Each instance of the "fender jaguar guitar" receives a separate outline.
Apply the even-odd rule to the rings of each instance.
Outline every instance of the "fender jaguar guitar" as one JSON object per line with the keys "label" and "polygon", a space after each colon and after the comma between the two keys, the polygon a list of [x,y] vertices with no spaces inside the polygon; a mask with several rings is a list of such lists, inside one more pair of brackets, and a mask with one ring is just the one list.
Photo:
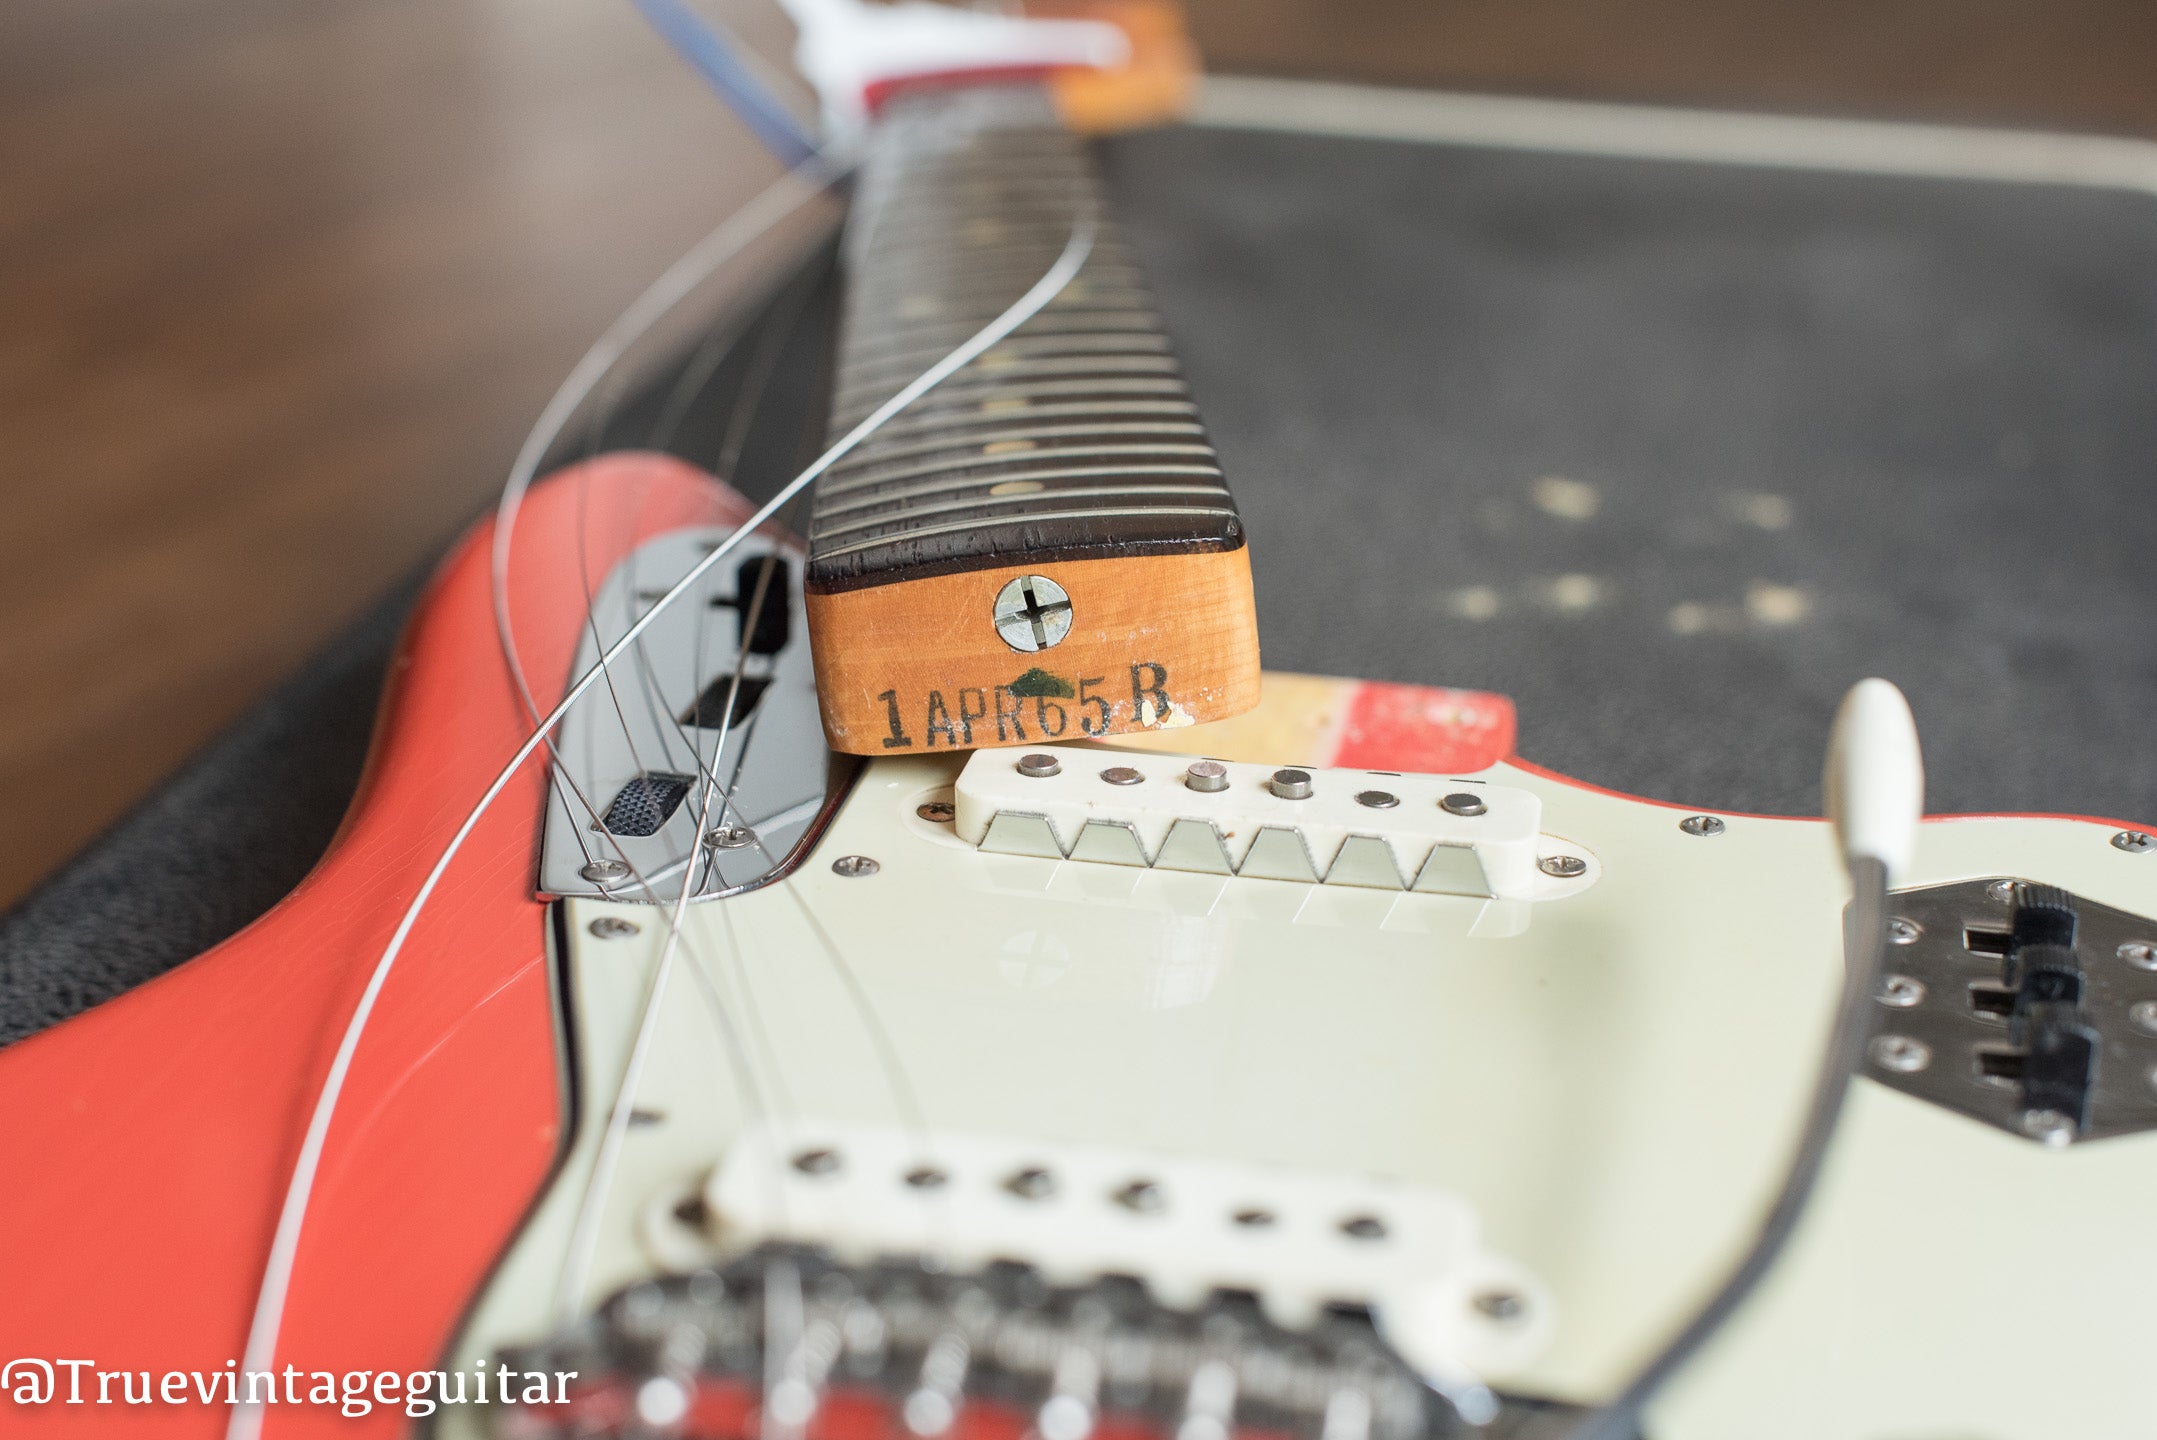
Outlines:
{"label": "fender jaguar guitar", "polygon": [[[283,905],[208,955],[0,1054],[0,1432],[37,1436],[695,1437],[699,1440],[1421,1440],[1480,1434],[1676,1440],[2121,1440],[2151,1434],[2138,1318],[2157,1268],[2143,1201],[2157,1190],[2157,841],[2112,822],[2051,816],[1927,820],[1909,711],[1882,681],[1853,691],[1830,747],[1831,822],[1680,810],[1555,776],[1514,755],[1512,705],[1479,693],[1259,672],[1246,531],[1138,269],[1066,120],[1080,95],[1034,60],[870,78],[859,154],[811,162],[720,243],[731,300],[666,286],[547,423],[501,507],[444,562],[398,651],[367,776],[330,854]],[[792,275],[836,237],[841,301],[821,438],[760,505],[728,487],[804,289]],[[633,446],[578,450],[613,401],[656,438],[711,399],[730,376],[712,468]]]}

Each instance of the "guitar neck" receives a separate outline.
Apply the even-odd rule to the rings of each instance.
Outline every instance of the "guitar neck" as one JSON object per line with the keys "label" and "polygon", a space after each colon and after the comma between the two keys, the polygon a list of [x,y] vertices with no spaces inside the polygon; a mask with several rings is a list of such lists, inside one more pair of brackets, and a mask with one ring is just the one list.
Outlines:
{"label": "guitar neck", "polygon": [[1085,699],[1084,714],[1065,714],[1066,738],[1227,716],[1255,702],[1256,657],[1243,526],[1133,256],[1115,226],[1082,142],[1056,122],[1044,93],[1017,86],[906,96],[890,107],[859,181],[846,249],[847,283],[831,427],[842,435],[1006,309],[1050,271],[1078,229],[1090,223],[1095,239],[1074,279],[1032,317],[869,437],[818,483],[809,523],[807,579],[827,729],[838,748],[861,753],[1058,739],[1057,717],[1035,701]]}

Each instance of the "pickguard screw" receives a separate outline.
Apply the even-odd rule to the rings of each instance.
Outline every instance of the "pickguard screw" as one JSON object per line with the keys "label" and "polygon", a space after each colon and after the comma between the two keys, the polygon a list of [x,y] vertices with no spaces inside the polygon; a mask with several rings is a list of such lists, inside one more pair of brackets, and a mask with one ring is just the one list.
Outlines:
{"label": "pickguard screw", "polygon": [[1149,1179],[1137,1179],[1126,1184],[1114,1192],[1113,1198],[1117,1203],[1134,1212],[1145,1214],[1160,1213],[1166,1206],[1166,1196],[1162,1187],[1156,1182]]}
{"label": "pickguard screw", "polygon": [[1724,833],[1727,827],[1725,822],[1719,817],[1711,815],[1701,814],[1687,817],[1680,822],[1679,828],[1686,834],[1698,837],[1714,836]]}
{"label": "pickguard screw", "polygon": [[1553,855],[1540,858],[1537,865],[1541,872],[1551,877],[1564,879],[1577,878],[1585,874],[1588,867],[1585,859],[1570,855]]}
{"label": "pickguard screw", "polygon": [[1898,916],[1890,919],[1887,924],[1887,935],[1892,944],[1903,946],[1914,944],[1922,934],[1922,927],[1907,918]]}
{"label": "pickguard screw", "polygon": [[1142,772],[1134,768],[1125,766],[1114,766],[1106,768],[1099,772],[1099,778],[1108,784],[1120,786],[1129,786],[1141,783],[1145,778]]}
{"label": "pickguard screw", "polygon": [[2157,1001],[2140,1001],[2129,1008],[2129,1022],[2146,1033],[2157,1034]]}
{"label": "pickguard screw", "polygon": [[1040,1200],[1052,1196],[1056,1188],[1053,1176],[1047,1169],[1039,1167],[1027,1167],[1016,1172],[1005,1181],[1004,1187],[1009,1193],[1027,1200]]}
{"label": "pickguard screw", "polygon": [[821,1176],[837,1173],[842,1163],[837,1151],[826,1148],[816,1148],[797,1153],[791,1160],[792,1167],[804,1175]]}
{"label": "pickguard screw", "polygon": [[1907,975],[1891,974],[1884,978],[1877,996],[1879,1003],[1896,1008],[1907,1008],[1915,1006],[1922,1001],[1926,993],[1926,988],[1923,983]]}
{"label": "pickguard screw", "polygon": [[1237,1211],[1232,1217],[1234,1223],[1241,1227],[1255,1229],[1272,1227],[1276,1222],[1276,1217],[1273,1212],[1262,1208],[1252,1207]]}
{"label": "pickguard screw", "polygon": [[1485,1291],[1475,1296],[1472,1302],[1477,1312],[1486,1318],[1500,1324],[1514,1324],[1524,1318],[1527,1308],[1524,1298],[1516,1293],[1508,1291]]}
{"label": "pickguard screw", "polygon": [[1184,780],[1186,788],[1203,793],[1217,793],[1226,790],[1229,786],[1228,772],[1225,765],[1213,760],[1200,760],[1192,763],[1185,771]]}
{"label": "pickguard screw", "polygon": [[1355,1240],[1373,1241],[1385,1238],[1388,1232],[1386,1225],[1378,1217],[1369,1215],[1357,1215],[1342,1221],[1339,1226],[1341,1233]]}
{"label": "pickguard screw", "polygon": [[2070,1117],[2056,1110],[2039,1109],[2025,1112],[2020,1123],[2024,1133],[2051,1147],[2065,1146],[2073,1140],[2076,1126]]}
{"label": "pickguard screw", "polygon": [[1355,796],[1356,803],[1366,808],[1381,809],[1390,809],[1398,806],[1400,802],[1397,796],[1389,792],[1374,789],[1360,792]]}
{"label": "pickguard screw", "polygon": [[1479,796],[1464,791],[1445,795],[1440,802],[1443,809],[1452,814],[1467,817],[1478,816],[1486,813],[1487,807],[1485,803]]}
{"label": "pickguard screw", "polygon": [[848,855],[840,857],[833,862],[832,868],[835,873],[844,878],[862,878],[874,875],[880,870],[880,863],[871,857],[860,855]]}
{"label": "pickguard screw", "polygon": [[1018,773],[1029,778],[1049,778],[1059,775],[1061,771],[1060,761],[1056,755],[1045,753],[1031,753],[1021,757],[1017,763]]}
{"label": "pickguard screw", "polygon": [[2110,843],[2120,850],[2131,853],[2145,853],[2157,849],[2157,836],[2144,831],[2124,830],[2112,835]]}
{"label": "pickguard screw", "polygon": [[1073,614],[1069,596],[1062,586],[1045,576],[1031,575],[1014,578],[1000,589],[992,606],[992,621],[1000,637],[1015,651],[1032,652],[1051,648],[1064,639],[1072,627]]}
{"label": "pickguard screw", "polygon": [[949,1175],[943,1170],[933,1166],[921,1166],[908,1171],[904,1177],[905,1184],[914,1189],[931,1190],[941,1188],[948,1183]]}
{"label": "pickguard screw", "polygon": [[1998,903],[2011,903],[2014,898],[2015,886],[2013,880],[1995,880],[1987,886],[1988,897]]}
{"label": "pickguard screw", "polygon": [[1275,771],[1268,782],[1268,788],[1276,797],[1293,800],[1310,799],[1313,793],[1312,778],[1307,771],[1293,768],[1284,768]]}
{"label": "pickguard screw", "polygon": [[753,830],[745,827],[718,827],[706,833],[705,843],[712,848],[729,850],[746,848],[755,844],[757,838]]}
{"label": "pickguard screw", "polygon": [[602,916],[592,921],[588,927],[589,934],[601,939],[624,939],[640,933],[640,926],[634,922],[614,916]]}
{"label": "pickguard screw", "polygon": [[1931,1055],[1930,1047],[1910,1037],[1899,1035],[1883,1035],[1874,1040],[1870,1048],[1872,1059],[1882,1068],[1899,1073],[1913,1073],[1923,1070],[1930,1063]]}
{"label": "pickguard screw", "polygon": [[600,859],[584,865],[579,872],[580,876],[587,881],[603,884],[627,878],[631,872],[628,864],[618,859]]}
{"label": "pickguard screw", "polygon": [[2120,945],[2115,953],[2119,959],[2136,968],[2147,970],[2157,970],[2157,944],[2145,941],[2131,941]]}
{"label": "pickguard screw", "polygon": [[955,807],[951,802],[933,801],[922,804],[917,807],[917,815],[924,820],[936,823],[951,823],[955,817]]}

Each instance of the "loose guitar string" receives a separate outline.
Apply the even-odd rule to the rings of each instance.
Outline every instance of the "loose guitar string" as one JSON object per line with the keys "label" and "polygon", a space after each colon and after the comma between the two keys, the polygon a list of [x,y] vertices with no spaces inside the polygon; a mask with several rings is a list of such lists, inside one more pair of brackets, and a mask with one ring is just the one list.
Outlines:
{"label": "loose guitar string", "polygon": [[[784,288],[780,300],[759,320],[750,357],[710,471],[731,486],[756,414],[790,336],[812,292],[811,276],[796,279]],[[703,341],[673,386],[646,442],[647,448],[665,453],[691,408],[741,337],[721,328]],[[667,700],[657,666],[641,644],[637,653],[639,678],[648,692],[656,692],[657,707],[692,753],[696,770],[706,783],[714,783],[720,757],[716,749],[709,766],[704,763],[702,736],[676,719],[677,709]],[[711,602],[696,606],[691,656],[704,656]],[[692,670],[688,707],[681,713],[700,723],[704,690],[701,673]],[[776,546],[759,567],[757,587],[767,585],[779,555]],[[759,711],[752,714],[750,731],[743,737],[736,765],[737,775],[755,731],[754,721]],[[629,581],[631,594],[637,591],[639,552],[631,551]],[[736,616],[740,619],[742,599],[737,579]],[[742,629],[743,642],[756,631]]]}
{"label": "loose guitar string", "polygon": [[[586,352],[550,399],[514,459],[497,507],[490,557],[490,575],[498,639],[520,701],[535,724],[540,712],[521,663],[509,609],[509,561],[516,522],[524,497],[556,440],[603,380],[612,374],[629,350],[711,276],[852,173],[852,162],[817,156],[784,173],[718,225],[648,286]],[[567,789],[582,810],[625,866],[631,864],[618,839],[598,825],[599,813],[577,785],[549,735],[551,783]],[[592,859],[583,823],[569,827],[587,864]]]}
{"label": "loose guitar string", "polygon": [[[635,1107],[638,1086],[658,1025],[668,978],[683,937],[682,920],[690,895],[698,886],[696,863],[710,825],[711,804],[719,789],[715,780],[704,784],[690,844],[691,854],[669,916],[667,931],[649,988],[638,1029],[594,1164],[580,1201],[577,1218],[556,1281],[557,1320],[566,1327],[578,1318],[588,1277],[598,1245],[605,1207]],[[744,643],[739,647],[733,679],[721,719],[714,759],[723,752],[749,650],[747,639],[760,618],[768,587],[760,587],[744,619]],[[748,1059],[729,1020],[721,1026],[727,1050],[746,1065]],[[706,865],[716,870],[716,858],[706,855]],[[693,958],[691,969],[702,970]]]}
{"label": "loose guitar string", "polygon": [[[1040,311],[1067,286],[1092,250],[1096,228],[1091,216],[1081,216],[1060,256],[1025,295],[851,429],[692,567],[581,676],[504,765],[454,833],[400,919],[351,1016],[316,1101],[273,1236],[244,1354],[247,1369],[271,1369],[304,1219],[335,1108],[368,1019],[414,925],[451,864],[489,807],[610,664],[715,566],[825,472],[896,415]],[[258,1440],[264,1411],[261,1401],[235,1408],[227,1440]],[[630,1089],[639,1076],[624,1077]]]}

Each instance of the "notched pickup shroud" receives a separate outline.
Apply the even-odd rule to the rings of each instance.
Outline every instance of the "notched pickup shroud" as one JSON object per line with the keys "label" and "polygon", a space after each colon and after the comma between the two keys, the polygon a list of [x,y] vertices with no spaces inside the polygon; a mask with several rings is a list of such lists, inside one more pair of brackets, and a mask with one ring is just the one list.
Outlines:
{"label": "notched pickup shroud", "polygon": [[1042,311],[878,431],[821,479],[812,502],[806,584],[824,726],[834,748],[862,755],[1083,738],[1227,717],[1257,703],[1258,653],[1244,530],[1135,264],[1109,217],[1081,142],[1058,125],[1040,92],[1015,86],[905,99],[891,107],[860,180],[848,241],[849,276],[831,431],[841,435],[1018,298],[1054,265],[1083,216],[1093,216],[1097,239],[1074,281]]}

